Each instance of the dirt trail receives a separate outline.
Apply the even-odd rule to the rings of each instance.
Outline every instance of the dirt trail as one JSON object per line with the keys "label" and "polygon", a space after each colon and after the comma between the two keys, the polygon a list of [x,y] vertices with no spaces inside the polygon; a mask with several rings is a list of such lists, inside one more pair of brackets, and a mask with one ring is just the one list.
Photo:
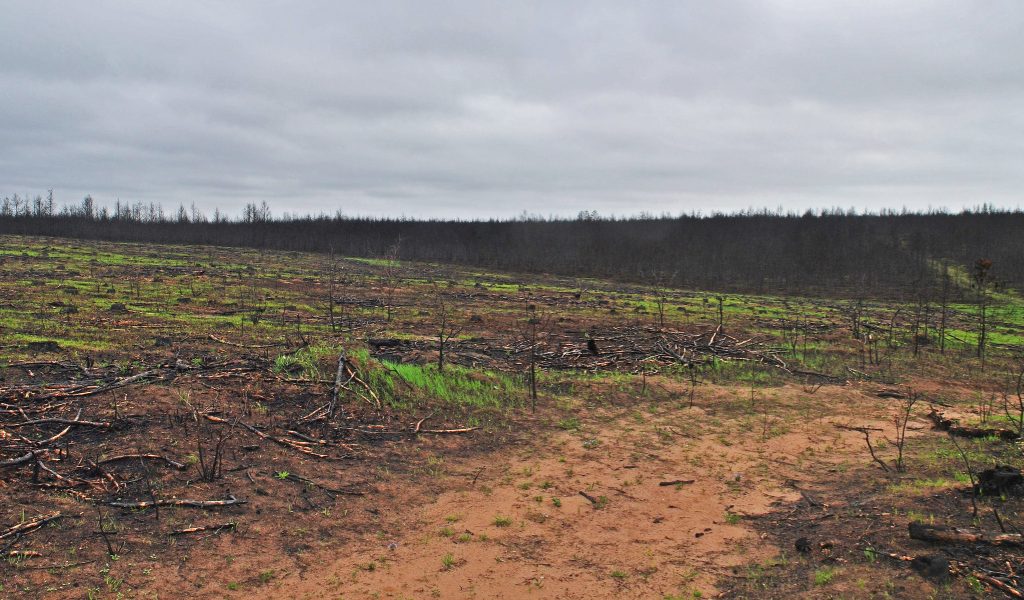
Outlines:
{"label": "dirt trail", "polygon": [[701,404],[718,409],[689,408],[676,404],[659,408],[638,407],[589,418],[580,428],[539,436],[528,448],[504,449],[487,456],[453,464],[438,463],[436,474],[450,490],[424,503],[412,496],[404,506],[380,507],[390,525],[352,545],[344,556],[318,557],[304,573],[272,581],[261,597],[334,598],[605,598],[698,597],[714,597],[716,578],[734,574],[733,568],[773,558],[780,551],[761,539],[743,520],[800,499],[800,491],[831,478],[851,464],[865,464],[863,441],[854,433],[835,429],[831,423],[883,424],[887,407],[850,388],[824,389],[812,396],[788,386],[771,392],[760,404],[771,407],[767,414],[758,414],[735,389],[716,389]]}

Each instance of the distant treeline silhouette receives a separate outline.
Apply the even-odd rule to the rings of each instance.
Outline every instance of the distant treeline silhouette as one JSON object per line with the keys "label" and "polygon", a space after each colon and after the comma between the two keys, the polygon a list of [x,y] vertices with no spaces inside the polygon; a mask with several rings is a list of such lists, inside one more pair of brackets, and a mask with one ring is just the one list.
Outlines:
{"label": "distant treeline silhouette", "polygon": [[749,292],[896,296],[922,292],[940,280],[940,263],[945,260],[967,272],[979,257],[994,261],[993,276],[1011,286],[1024,280],[1024,212],[983,208],[957,213],[946,212],[858,214],[837,209],[799,215],[754,211],[706,216],[603,218],[586,211],[571,219],[528,217],[512,220],[427,220],[334,216],[272,216],[269,206],[249,204],[239,218],[229,218],[218,212],[211,218],[183,207],[168,216],[158,204],[117,204],[112,210],[96,207],[89,196],[80,204],[56,210],[52,197],[5,198],[0,206],[0,233],[54,236],[119,241],[218,245],[334,253],[364,257],[380,257],[396,245],[400,259],[454,263],[507,271],[608,278],[674,287]]}

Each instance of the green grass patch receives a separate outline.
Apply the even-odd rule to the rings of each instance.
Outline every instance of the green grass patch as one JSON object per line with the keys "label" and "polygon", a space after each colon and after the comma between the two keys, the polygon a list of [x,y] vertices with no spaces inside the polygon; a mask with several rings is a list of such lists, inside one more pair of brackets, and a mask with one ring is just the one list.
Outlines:
{"label": "green grass patch", "polygon": [[479,371],[456,365],[448,365],[442,372],[434,365],[403,364],[384,361],[369,361],[377,365],[369,371],[369,382],[379,395],[392,406],[400,408],[407,407],[420,401],[440,401],[446,404],[468,407],[489,408],[502,408],[521,405],[525,393],[523,384],[518,377],[491,371]]}

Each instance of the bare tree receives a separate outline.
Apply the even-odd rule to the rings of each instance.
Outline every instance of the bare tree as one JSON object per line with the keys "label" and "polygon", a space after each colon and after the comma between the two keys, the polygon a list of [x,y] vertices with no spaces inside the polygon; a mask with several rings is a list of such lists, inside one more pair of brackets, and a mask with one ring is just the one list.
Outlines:
{"label": "bare tree", "polygon": [[926,283],[923,284],[919,281],[914,284],[915,292],[914,296],[915,300],[914,310],[912,322],[912,345],[914,357],[919,354],[920,346],[929,342],[928,329],[928,321],[930,313],[931,298],[930,295],[930,286]]}
{"label": "bare tree", "polygon": [[857,299],[856,301],[847,305],[847,315],[850,320],[852,338],[859,340],[862,338],[861,333],[861,320],[864,312],[863,299]]}
{"label": "bare tree", "polygon": [[895,467],[898,472],[903,472],[905,469],[904,458],[904,451],[906,440],[907,427],[912,414],[913,409],[920,397],[916,392],[910,392],[897,413],[894,416],[894,420],[896,439],[890,441],[897,449],[897,457],[895,461]]}
{"label": "bare tree", "polygon": [[658,315],[659,327],[665,327],[665,313],[667,301],[668,290],[676,276],[676,272],[669,275],[663,273],[656,278],[657,284],[655,291],[655,305]]}
{"label": "bare tree", "polygon": [[[1024,437],[1024,360],[1018,367],[1015,377],[1011,372],[1012,385],[1012,391],[1003,391],[1003,406],[1006,419],[1016,427],[1019,437]],[[1015,395],[1015,401],[1011,401],[1010,396]],[[1011,407],[1011,403],[1016,405]]]}
{"label": "bare tree", "polygon": [[688,378],[690,383],[689,394],[689,407],[692,408],[694,404],[695,392],[697,386],[703,383],[703,368],[694,361],[690,361],[687,366],[688,370]]}
{"label": "bare tree", "polygon": [[440,287],[436,282],[432,282],[434,301],[434,320],[438,342],[438,371],[443,373],[446,348],[451,339],[459,334],[463,328],[457,321],[457,316],[455,308],[452,304],[450,299],[446,298]]}
{"label": "bare tree", "polygon": [[949,265],[947,261],[942,261],[942,283],[940,295],[940,304],[941,306],[939,340],[940,348],[940,352],[944,354],[945,348],[946,330],[948,314],[949,297],[950,289],[950,283]]}
{"label": "bare tree", "polygon": [[526,314],[520,325],[520,336],[528,346],[529,355],[528,370],[528,378],[530,389],[532,410],[535,411],[538,397],[537,388],[537,363],[540,338],[550,327],[551,318],[538,311],[535,304],[529,303],[526,307]]}
{"label": "bare tree", "polygon": [[338,305],[337,291],[338,281],[338,273],[340,269],[339,263],[336,257],[333,245],[329,246],[329,253],[327,275],[328,279],[327,284],[328,290],[326,302],[326,308],[328,316],[329,325],[333,334],[338,331],[338,319],[334,308]]}
{"label": "bare tree", "polygon": [[898,306],[892,313],[887,332],[887,342],[886,342],[888,349],[892,350],[896,348],[896,327],[900,314],[903,310],[903,306]]}
{"label": "bare tree", "polygon": [[383,266],[380,278],[380,282],[386,314],[386,319],[390,324],[395,307],[395,297],[398,285],[400,280],[399,275],[399,264],[398,260],[401,241],[400,237],[395,243],[386,250],[383,256]]}
{"label": "bare tree", "polygon": [[977,294],[979,326],[977,349],[977,356],[981,361],[984,368],[985,348],[987,337],[987,311],[989,303],[989,288],[992,284],[990,272],[993,262],[987,259],[978,259],[975,263],[972,276]]}

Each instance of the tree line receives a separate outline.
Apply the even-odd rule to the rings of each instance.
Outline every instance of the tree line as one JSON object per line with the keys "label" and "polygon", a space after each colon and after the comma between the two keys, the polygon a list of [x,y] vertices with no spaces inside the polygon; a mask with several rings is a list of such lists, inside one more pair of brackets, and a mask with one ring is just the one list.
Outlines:
{"label": "tree line", "polygon": [[941,283],[943,261],[967,274],[979,258],[991,261],[993,278],[1012,287],[1024,280],[1024,212],[987,207],[955,213],[940,211],[863,214],[837,209],[795,214],[755,211],[727,214],[606,218],[586,211],[573,218],[524,217],[506,220],[433,220],[315,215],[272,215],[268,204],[248,204],[240,216],[230,217],[217,210],[211,219],[193,206],[167,213],[157,204],[117,204],[111,209],[97,206],[89,196],[79,204],[55,209],[51,192],[46,198],[6,197],[0,204],[0,233],[68,237],[120,241],[221,245],[299,251],[327,252],[358,257],[380,257],[397,249],[399,259],[453,263],[507,271],[607,278],[671,287],[712,289],[736,292],[904,296]]}

